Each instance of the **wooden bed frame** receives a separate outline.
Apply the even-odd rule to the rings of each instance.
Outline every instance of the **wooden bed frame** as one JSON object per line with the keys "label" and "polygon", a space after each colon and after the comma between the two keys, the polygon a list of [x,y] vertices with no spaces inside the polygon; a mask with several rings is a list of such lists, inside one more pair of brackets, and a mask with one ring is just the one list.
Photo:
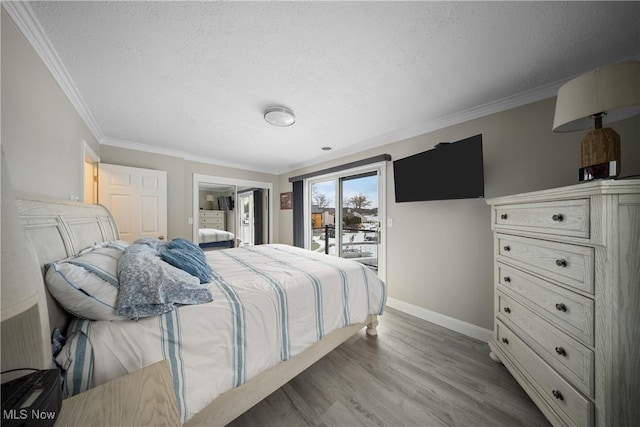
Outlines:
{"label": "wooden bed frame", "polygon": [[[118,230],[113,218],[106,208],[100,205],[89,205],[81,203],[42,198],[19,194],[15,200],[21,224],[40,267],[42,276],[45,264],[75,255],[81,250],[98,242],[118,239]],[[336,330],[326,335],[323,339],[296,356],[263,372],[239,387],[225,392],[189,420],[185,425],[189,426],[204,425],[210,426],[227,424],[280,387],[366,326],[366,333],[371,336],[376,336],[377,316],[371,314],[366,322],[352,325]],[[39,328],[43,330],[33,332],[41,336],[50,336],[51,331],[56,327],[64,331],[72,318],[49,294],[42,280],[41,292],[46,296],[48,318],[41,319]],[[44,361],[51,357],[51,342],[45,342],[42,347],[47,354],[41,355]]]}

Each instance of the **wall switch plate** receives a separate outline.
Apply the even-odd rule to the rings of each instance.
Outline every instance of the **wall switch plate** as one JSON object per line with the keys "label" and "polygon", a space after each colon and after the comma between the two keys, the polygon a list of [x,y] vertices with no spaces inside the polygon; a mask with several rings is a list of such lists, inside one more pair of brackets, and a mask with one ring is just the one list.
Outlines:
{"label": "wall switch plate", "polygon": [[387,227],[392,227],[393,225],[393,220],[392,218],[388,218],[387,221]]}
{"label": "wall switch plate", "polygon": [[190,217],[188,219],[188,224],[191,225],[193,224],[193,219],[194,218]]}

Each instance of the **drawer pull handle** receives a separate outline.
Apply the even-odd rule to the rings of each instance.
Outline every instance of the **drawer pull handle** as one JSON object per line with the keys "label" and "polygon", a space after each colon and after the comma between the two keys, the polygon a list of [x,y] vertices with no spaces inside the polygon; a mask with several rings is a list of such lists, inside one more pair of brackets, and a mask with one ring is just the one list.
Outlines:
{"label": "drawer pull handle", "polygon": [[502,342],[505,344],[509,344],[509,342],[507,338],[502,338]]}
{"label": "drawer pull handle", "polygon": [[564,259],[557,259],[556,261],[556,265],[560,267],[567,267],[567,261]]}
{"label": "drawer pull handle", "polygon": [[503,247],[503,249],[505,252],[509,252],[511,250],[510,246],[507,245]]}
{"label": "drawer pull handle", "polygon": [[566,312],[567,310],[567,308],[565,304],[561,303],[556,303],[555,306],[558,311]]}
{"label": "drawer pull handle", "polygon": [[504,307],[504,309],[503,309],[505,313],[511,313],[511,311],[509,307]]}
{"label": "drawer pull handle", "polygon": [[561,392],[557,390],[553,390],[552,393],[555,398],[562,401],[563,399],[562,393]]}
{"label": "drawer pull handle", "polygon": [[561,222],[565,219],[564,218],[563,214],[554,214],[552,217],[553,221],[557,222]]}
{"label": "drawer pull handle", "polygon": [[503,279],[504,282],[509,283],[511,282],[511,278],[509,276],[505,276]]}
{"label": "drawer pull handle", "polygon": [[557,354],[562,356],[566,356],[566,352],[564,348],[562,347],[555,347],[555,350]]}
{"label": "drawer pull handle", "polygon": [[506,220],[508,217],[508,215],[506,214],[501,214],[500,218],[503,220]]}

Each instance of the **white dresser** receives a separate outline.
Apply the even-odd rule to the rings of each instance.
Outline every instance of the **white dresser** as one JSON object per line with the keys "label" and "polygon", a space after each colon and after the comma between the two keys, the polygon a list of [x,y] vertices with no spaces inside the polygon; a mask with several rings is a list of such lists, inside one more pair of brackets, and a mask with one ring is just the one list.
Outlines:
{"label": "white dresser", "polygon": [[221,210],[199,210],[199,228],[212,228],[222,230],[226,230],[225,225],[225,211]]}
{"label": "white dresser", "polygon": [[495,259],[495,314],[494,337],[490,343],[491,357],[505,365],[553,425],[600,426],[640,426],[640,180],[609,180],[592,182],[566,187],[490,199]]}

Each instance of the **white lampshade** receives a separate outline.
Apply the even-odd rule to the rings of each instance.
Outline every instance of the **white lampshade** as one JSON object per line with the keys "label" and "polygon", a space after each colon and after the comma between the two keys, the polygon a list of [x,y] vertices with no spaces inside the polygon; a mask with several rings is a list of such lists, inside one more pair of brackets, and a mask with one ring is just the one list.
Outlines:
{"label": "white lampshade", "polygon": [[558,92],[553,128],[553,132],[570,132],[592,128],[594,125],[593,114],[605,113],[601,116],[603,126],[632,116],[640,113],[640,61],[630,61],[610,65],[595,70],[574,79],[563,85]]}
{"label": "white lampshade", "polygon": [[206,201],[211,202],[215,201],[214,200],[214,196],[212,195],[206,195]]}

